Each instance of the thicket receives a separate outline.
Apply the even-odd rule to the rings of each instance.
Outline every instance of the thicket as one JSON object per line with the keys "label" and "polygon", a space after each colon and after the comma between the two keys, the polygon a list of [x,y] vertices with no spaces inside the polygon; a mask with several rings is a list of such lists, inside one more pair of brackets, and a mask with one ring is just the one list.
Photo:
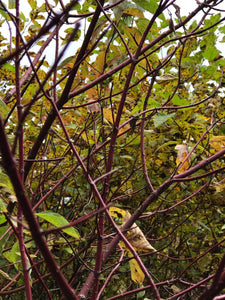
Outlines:
{"label": "thicket", "polygon": [[225,26],[224,1],[214,0],[197,1],[192,11],[186,16],[175,0],[91,1],[61,1],[11,0],[7,4],[0,1],[0,97],[0,187],[0,299],[7,299],[177,299],[224,300],[225,275],[224,234],[225,229],[224,184],[225,125],[224,80],[225,60],[221,45],[225,42]]}

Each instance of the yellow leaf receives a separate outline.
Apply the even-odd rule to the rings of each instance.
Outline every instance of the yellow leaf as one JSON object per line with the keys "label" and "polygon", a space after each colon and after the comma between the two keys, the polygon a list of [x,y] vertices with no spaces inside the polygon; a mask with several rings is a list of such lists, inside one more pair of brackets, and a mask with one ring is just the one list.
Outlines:
{"label": "yellow leaf", "polygon": [[113,120],[112,110],[108,108],[103,108],[104,121],[109,124],[109,121],[112,125],[114,122],[113,123],[114,118]]}
{"label": "yellow leaf", "polygon": [[145,276],[137,261],[135,260],[137,259],[131,259],[129,262],[131,274],[131,279],[135,282],[141,285],[142,285],[143,282],[145,278]]}
{"label": "yellow leaf", "polygon": [[89,98],[90,99],[94,99],[98,98],[98,94],[96,89],[94,88],[90,88],[87,92],[87,94]]}
{"label": "yellow leaf", "polygon": [[209,142],[210,146],[216,150],[216,152],[220,151],[220,150],[224,149],[225,145],[225,136],[212,136],[214,137],[210,138]]}
{"label": "yellow leaf", "polygon": [[177,145],[176,144],[175,150],[179,151],[178,152],[176,160],[176,164],[179,168],[178,167],[178,174],[182,173],[188,169],[189,168],[190,160],[188,159],[179,167],[179,166],[185,159],[188,154],[188,149],[187,145],[181,144]]}
{"label": "yellow leaf", "polygon": [[123,221],[126,211],[117,207],[110,207],[109,210],[110,215],[115,219],[115,221],[121,225]]}
{"label": "yellow leaf", "polygon": [[137,47],[141,40],[142,36],[141,32],[135,27],[131,27],[124,25],[123,26],[124,32],[127,37],[128,37],[130,42]]}
{"label": "yellow leaf", "polygon": [[140,9],[132,7],[128,8],[124,11],[124,14],[136,16],[142,18],[144,18],[144,14]]}

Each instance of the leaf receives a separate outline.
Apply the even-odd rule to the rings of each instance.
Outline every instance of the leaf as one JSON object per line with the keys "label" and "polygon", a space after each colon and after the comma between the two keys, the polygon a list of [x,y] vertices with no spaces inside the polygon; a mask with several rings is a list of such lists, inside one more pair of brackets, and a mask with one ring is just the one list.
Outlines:
{"label": "leaf", "polygon": [[0,269],[0,275],[7,279],[8,280],[13,281],[17,281],[13,279],[9,276],[9,275]]}
{"label": "leaf", "polygon": [[169,82],[174,81],[178,79],[178,77],[176,75],[168,73],[166,73],[164,74],[158,78],[157,78],[156,82],[160,84],[161,83],[171,83]]}
{"label": "leaf", "polygon": [[0,169],[0,187],[8,187],[9,191],[10,189],[13,194],[13,188],[10,180],[8,176]]}
{"label": "leaf", "polygon": [[6,118],[9,112],[8,108],[5,102],[0,99],[0,113],[1,117]]}
{"label": "leaf", "polygon": [[[123,1],[119,4],[113,7],[112,9],[116,19],[120,19],[122,15],[124,10],[126,9],[127,5],[127,0],[125,0]],[[117,2],[117,0],[109,0],[109,4],[111,5]]]}
{"label": "leaf", "polygon": [[[140,228],[134,223],[126,234],[125,236],[131,244],[135,250],[139,251],[150,252],[154,252],[156,251],[147,240],[144,235]],[[131,215],[128,211],[129,210],[124,210],[117,207],[110,207],[109,210],[110,215],[116,219],[114,220],[118,222],[116,223],[122,226],[119,227],[121,227],[127,222]]]}
{"label": "leaf", "polygon": [[126,213],[126,211],[117,207],[110,207],[109,210],[110,215],[114,218],[116,223],[120,225],[122,224],[124,217]]}
{"label": "leaf", "polygon": [[154,125],[155,127],[159,127],[160,126],[171,118],[174,117],[175,113],[168,114],[160,113],[156,115],[153,118]]}
{"label": "leaf", "polygon": [[7,63],[4,64],[3,67],[8,70],[14,73],[15,73],[15,66],[14,66],[7,62]]}
{"label": "leaf", "polygon": [[140,9],[132,7],[129,8],[124,11],[124,14],[135,16],[137,16],[141,18],[144,18],[144,14]]}
{"label": "leaf", "polygon": [[225,136],[212,136],[214,137],[210,138],[209,143],[212,148],[216,150],[216,152],[221,151],[223,148],[224,150],[225,144]]}
{"label": "leaf", "polygon": [[73,63],[72,65],[68,65],[73,59],[74,61],[74,56],[70,56],[66,58],[59,64],[60,65],[56,68],[59,69],[60,69],[66,66],[70,68],[73,67]]}
{"label": "leaf", "polygon": [[177,95],[174,95],[173,100],[172,98],[172,102],[174,105],[178,105],[181,106],[190,104],[190,102],[188,100],[182,99]]}
{"label": "leaf", "polygon": [[129,260],[130,269],[131,273],[131,279],[135,282],[141,285],[142,285],[143,282],[145,278],[145,276],[136,259],[133,259]]}
{"label": "leaf", "polygon": [[[88,105],[87,104],[87,109],[88,113],[95,114],[99,113],[100,111],[101,113],[101,107],[99,103],[97,102],[93,103],[92,103]],[[94,99],[90,99],[88,102],[88,103],[91,102],[95,101]]]}
{"label": "leaf", "polygon": [[[151,252],[156,252],[156,249],[152,247],[152,246],[145,237],[143,233],[136,223],[134,223],[129,230],[126,235],[126,237],[136,251]],[[131,215],[130,214],[126,209],[122,225],[123,225],[127,222]]]}
{"label": "leaf", "polygon": [[203,52],[203,56],[208,60],[211,61],[217,56],[219,52],[216,48],[217,47],[209,47]]}
{"label": "leaf", "polygon": [[219,184],[214,185],[215,191],[216,189],[215,193],[219,193],[224,192],[225,188],[225,182],[221,181],[223,182],[217,183]]}
{"label": "leaf", "polygon": [[16,241],[10,250],[3,253],[3,255],[9,262],[13,263],[15,268],[18,270],[19,266],[17,262],[17,265],[16,262],[20,261],[21,257],[19,253],[20,253],[18,241]]}
{"label": "leaf", "polygon": [[[135,0],[132,2],[134,2],[138,5],[145,10],[146,10],[152,13],[153,14],[154,14],[158,7],[158,4],[156,0]],[[163,21],[165,18],[163,14],[162,14],[158,17],[161,18]]]}
{"label": "leaf", "polygon": [[[5,224],[5,222],[7,222],[5,215],[0,214],[0,228],[2,227],[2,229]],[[1,234],[2,233],[0,229],[0,233]],[[4,224],[4,225],[3,226],[3,224]]]}
{"label": "leaf", "polygon": [[114,118],[113,120],[112,110],[108,108],[103,108],[104,121],[108,124],[111,123],[111,124],[115,123],[113,122]]}
{"label": "leaf", "polygon": [[[175,150],[179,151],[178,152],[176,162],[177,167],[179,167],[178,170],[178,174],[182,173],[188,169],[189,167],[190,161],[188,158],[182,165],[182,163],[185,159],[188,154],[188,149],[187,145],[181,144],[179,144],[175,146]],[[178,166],[181,165],[180,167]]]}
{"label": "leaf", "polygon": [[211,230],[209,227],[202,222],[200,221],[198,221],[198,224],[202,226],[202,227],[206,229],[210,232]]}
{"label": "leaf", "polygon": [[123,26],[124,32],[127,36],[132,44],[136,47],[137,47],[141,40],[142,36],[141,32],[135,27],[131,27],[124,25]]}
{"label": "leaf", "polygon": [[8,3],[8,8],[10,9],[14,9],[15,7],[16,1],[14,0],[9,0]]}
{"label": "leaf", "polygon": [[[50,211],[46,211],[44,212],[36,213],[37,216],[42,218],[47,221],[53,225],[57,227],[61,227],[69,224],[69,223],[64,217],[57,213]],[[69,227],[61,230],[63,231],[69,235],[77,239],[81,238],[80,237],[80,235],[78,231],[73,227]]]}
{"label": "leaf", "polygon": [[7,207],[5,202],[1,199],[1,196],[0,198],[0,213],[2,213],[7,212],[7,208],[5,207]]}
{"label": "leaf", "polygon": [[32,9],[36,9],[37,7],[37,1],[35,0],[28,0],[28,2]]}

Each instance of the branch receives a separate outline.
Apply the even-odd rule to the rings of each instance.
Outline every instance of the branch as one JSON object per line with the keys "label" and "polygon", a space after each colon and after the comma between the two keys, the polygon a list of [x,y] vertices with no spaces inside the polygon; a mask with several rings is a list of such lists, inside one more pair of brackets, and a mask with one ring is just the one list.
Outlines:
{"label": "branch", "polygon": [[46,243],[42,236],[40,227],[33,213],[30,201],[26,195],[24,188],[23,181],[22,181],[17,168],[15,160],[13,156],[7,139],[2,120],[0,118],[0,133],[1,139],[0,148],[2,156],[2,164],[12,183],[16,196],[21,207],[24,215],[27,221],[33,238],[36,244],[39,248],[52,275],[55,280],[63,293],[67,298],[73,300],[78,298],[60,271],[58,266],[55,261]]}

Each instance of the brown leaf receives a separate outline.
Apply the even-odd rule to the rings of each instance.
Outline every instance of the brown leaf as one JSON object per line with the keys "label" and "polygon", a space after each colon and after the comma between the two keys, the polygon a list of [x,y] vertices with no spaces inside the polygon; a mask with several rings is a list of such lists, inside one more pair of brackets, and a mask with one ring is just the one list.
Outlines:
{"label": "brown leaf", "polygon": [[[126,237],[131,244],[134,248],[134,249],[138,251],[149,252],[156,252],[156,249],[153,247],[152,246],[145,237],[143,233],[139,227],[138,227],[135,222],[131,227],[131,229],[127,232]],[[131,215],[130,214],[127,210],[126,212],[123,220],[123,224],[125,224],[127,222]]]}

